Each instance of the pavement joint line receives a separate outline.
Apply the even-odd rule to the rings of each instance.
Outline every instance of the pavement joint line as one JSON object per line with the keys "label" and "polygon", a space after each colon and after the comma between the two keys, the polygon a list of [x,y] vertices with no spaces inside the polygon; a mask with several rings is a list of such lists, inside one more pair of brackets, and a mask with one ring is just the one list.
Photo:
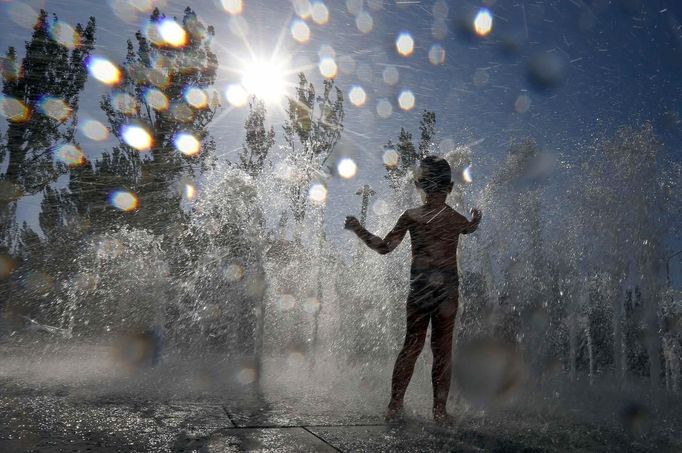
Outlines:
{"label": "pavement joint line", "polygon": [[282,429],[301,428],[305,429],[310,428],[341,428],[364,427],[387,427],[393,425],[383,424],[322,424],[314,425],[316,424],[282,425],[237,425],[236,423],[232,422],[235,426],[226,428],[224,428],[233,430],[238,429]]}
{"label": "pavement joint line", "polygon": [[228,410],[226,406],[223,405],[222,407],[229,421],[234,427],[238,427],[237,423],[234,421]]}
{"label": "pavement joint line", "polygon": [[311,431],[311,430],[304,426],[300,427],[313,436],[332,448],[336,451],[344,453],[342,451],[334,445],[332,444],[322,437]]}

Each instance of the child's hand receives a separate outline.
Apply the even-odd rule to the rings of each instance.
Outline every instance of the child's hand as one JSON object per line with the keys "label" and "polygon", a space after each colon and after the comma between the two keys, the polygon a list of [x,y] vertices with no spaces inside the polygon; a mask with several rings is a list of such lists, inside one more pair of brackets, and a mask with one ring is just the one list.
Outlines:
{"label": "child's hand", "polygon": [[345,223],[344,228],[353,231],[357,231],[360,227],[361,229],[361,225],[358,219],[353,216],[347,216],[345,220]]}
{"label": "child's hand", "polygon": [[472,221],[475,222],[481,221],[480,220],[482,216],[481,211],[475,208],[471,210],[473,217]]}

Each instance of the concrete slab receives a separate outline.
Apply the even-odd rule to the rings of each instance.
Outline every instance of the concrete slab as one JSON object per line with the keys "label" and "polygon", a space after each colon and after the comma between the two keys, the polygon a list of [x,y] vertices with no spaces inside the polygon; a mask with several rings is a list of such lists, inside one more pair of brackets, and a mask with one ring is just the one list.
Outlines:
{"label": "concrete slab", "polygon": [[422,426],[414,426],[403,425],[399,426],[361,426],[309,427],[310,431],[322,438],[342,451],[365,452],[426,452],[430,451],[467,452],[477,453],[478,452],[489,451],[462,441],[456,434],[443,429],[434,432],[430,432]]}
{"label": "concrete slab", "polygon": [[288,428],[249,428],[227,429],[211,436],[205,444],[206,451],[227,452],[253,452],[251,451],[284,453],[291,452],[337,452],[338,450],[328,444],[304,428],[300,427],[292,427]]}

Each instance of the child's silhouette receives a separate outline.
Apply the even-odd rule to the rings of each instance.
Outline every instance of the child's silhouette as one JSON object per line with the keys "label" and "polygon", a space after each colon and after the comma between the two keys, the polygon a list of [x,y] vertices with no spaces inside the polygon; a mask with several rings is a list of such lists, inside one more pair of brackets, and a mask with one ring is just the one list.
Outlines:
{"label": "child's silhouette", "polygon": [[414,370],[415,363],[424,345],[429,321],[432,327],[431,344],[433,355],[432,381],[433,385],[433,416],[436,421],[447,421],[446,405],[450,384],[453,329],[458,305],[458,287],[457,248],[459,235],[475,231],[482,217],[478,210],[472,210],[473,220],[469,221],[445,203],[448,193],[452,191],[451,169],[446,160],[433,156],[423,158],[417,171],[415,185],[425,193],[425,205],[405,211],[400,217],[395,227],[382,239],[368,232],[354,216],[346,217],[345,228],[351,230],[371,248],[381,254],[389,253],[399,244],[409,230],[412,244],[412,256],[410,290],[406,305],[406,332],[404,345],[397,358],[393,371],[391,398],[387,412],[387,418],[392,419],[402,414],[404,395]]}

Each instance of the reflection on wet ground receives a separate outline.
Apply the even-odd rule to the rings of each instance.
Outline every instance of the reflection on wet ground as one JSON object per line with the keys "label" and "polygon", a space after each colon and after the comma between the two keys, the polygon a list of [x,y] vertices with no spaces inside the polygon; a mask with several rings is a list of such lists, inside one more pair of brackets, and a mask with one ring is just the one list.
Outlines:
{"label": "reflection on wet ground", "polygon": [[[629,428],[621,423],[616,406],[600,405],[603,413],[590,412],[590,398],[572,396],[567,410],[565,398],[521,397],[515,404],[479,410],[455,396],[449,406],[455,417],[452,426],[437,426],[429,420],[430,392],[418,380],[408,393],[409,414],[401,424],[385,425],[382,415],[386,392],[386,374],[310,368],[272,359],[265,364],[265,374],[260,385],[239,383],[243,362],[205,353],[201,360],[173,360],[167,357],[159,366],[134,369],[121,364],[119,356],[110,348],[89,346],[69,349],[51,347],[38,353],[19,348],[0,347],[0,451],[193,451],[206,452],[269,451],[284,452],[293,451],[403,451],[407,452],[446,451],[682,451],[682,440],[674,421],[674,404],[668,413],[649,413]],[[667,405],[658,403],[652,407],[663,408]],[[617,410],[609,421],[608,412]]]}

